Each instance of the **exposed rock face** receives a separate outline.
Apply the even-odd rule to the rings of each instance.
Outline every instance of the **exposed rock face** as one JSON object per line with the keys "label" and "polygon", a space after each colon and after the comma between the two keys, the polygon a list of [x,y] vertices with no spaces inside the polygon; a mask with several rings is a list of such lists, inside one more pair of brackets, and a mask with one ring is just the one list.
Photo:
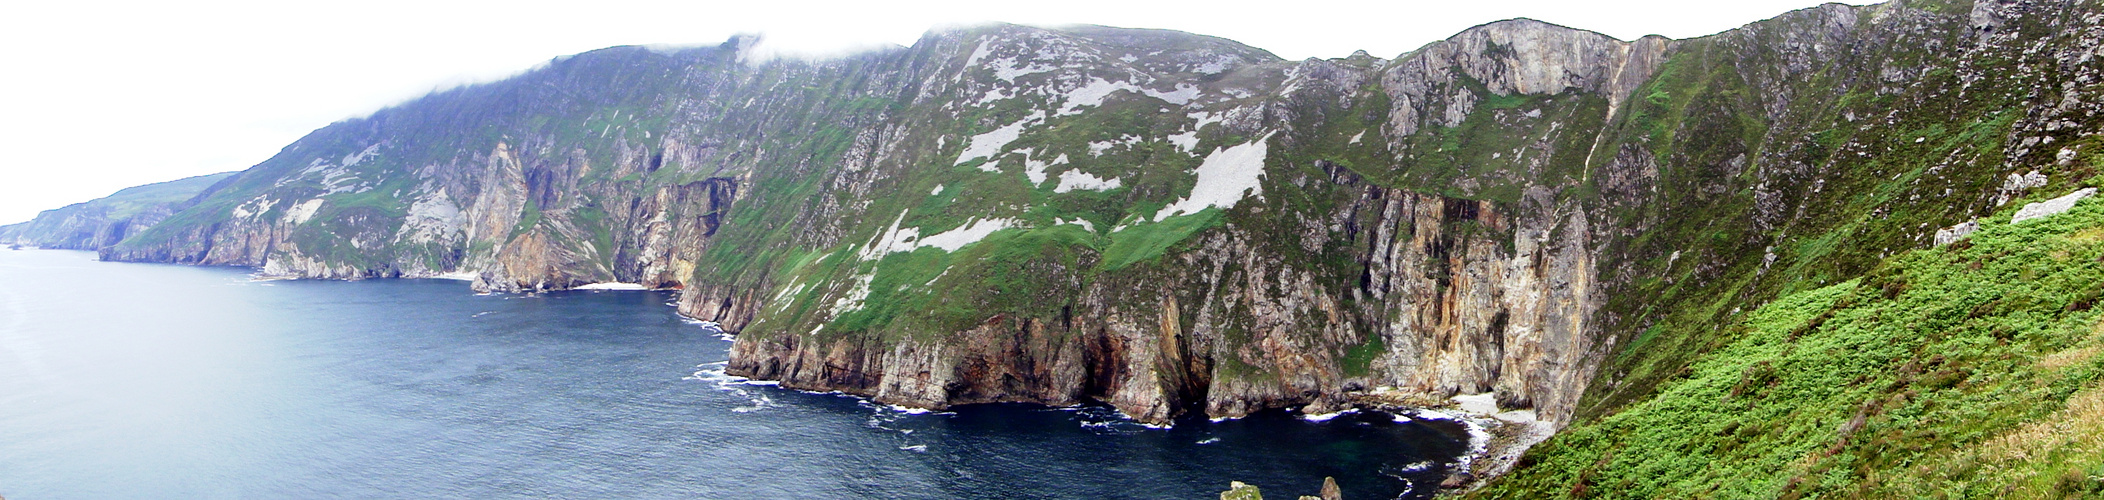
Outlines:
{"label": "exposed rock face", "polygon": [[1939,229],[1934,236],[1933,244],[1937,246],[1949,244],[1963,239],[1979,229],[1979,225],[1978,221],[1969,221],[1958,224],[1945,228]]}
{"label": "exposed rock face", "polygon": [[[1220,499],[1225,500],[1262,500],[1261,490],[1256,486],[1237,481],[1232,481],[1228,491],[1220,492]],[[1333,477],[1326,477],[1317,495],[1302,495],[1297,498],[1301,500],[1341,500],[1343,496]]]}
{"label": "exposed rock face", "polygon": [[[850,337],[815,344],[806,336],[783,336],[735,344],[729,372],[784,382],[786,386],[870,394],[880,401],[929,407],[1003,400],[1074,404],[1093,399],[1111,403],[1136,418],[1162,422],[1194,404],[1211,416],[1237,416],[1276,406],[1313,404],[1311,411],[1342,408],[1353,393],[1387,385],[1428,399],[1497,390],[1515,407],[1569,408],[1583,390],[1583,374],[1553,367],[1583,363],[1585,317],[1592,312],[1591,268],[1582,213],[1557,220],[1514,220],[1487,202],[1395,191],[1367,185],[1353,177],[1358,199],[1331,216],[1349,227],[1339,252],[1361,260],[1363,275],[1340,283],[1321,269],[1302,269],[1266,253],[1274,238],[1233,229],[1201,237],[1198,247],[1177,257],[1176,273],[1135,281],[1108,279],[1081,284],[1075,301],[1054,318],[993,316],[985,323],[929,343],[914,337],[886,345]],[[1133,282],[1156,280],[1198,286],[1177,289]],[[1350,360],[1369,337],[1379,344]],[[1514,233],[1530,236],[1508,245]]]}
{"label": "exposed rock face", "polygon": [[1479,26],[1400,58],[1380,76],[1394,106],[1389,118],[1391,136],[1412,135],[1427,125],[1459,127],[1481,101],[1479,92],[1486,90],[1493,95],[1551,95],[1577,90],[1606,97],[1610,114],[1655,73],[1671,40],[1654,36],[1626,42],[1593,32],[1569,29],[1523,18]]}
{"label": "exposed rock face", "polygon": [[2064,196],[2040,202],[2027,204],[2020,210],[2012,216],[2011,223],[2018,223],[2042,218],[2065,212],[2073,207],[2075,203],[2096,193],[2096,188],[2084,188]]}
{"label": "exposed rock face", "polygon": [[[1042,296],[1060,304],[1035,316],[1023,310],[985,315],[985,322],[932,339],[911,333],[896,341],[882,336],[827,336],[822,324],[808,335],[749,335],[735,347],[729,371],[801,387],[873,395],[879,401],[932,407],[988,401],[1107,402],[1142,420],[1163,421],[1192,407],[1213,416],[1236,416],[1270,407],[1311,405],[1311,412],[1348,406],[1356,393],[1377,391],[1432,402],[1456,393],[1500,392],[1512,407],[1541,407],[1550,418],[1566,417],[1586,387],[1590,319],[1595,307],[1593,220],[1582,202],[1557,201],[1574,180],[1541,175],[1552,168],[1548,159],[1565,146],[1591,153],[1597,130],[1562,141],[1562,120],[1544,119],[1540,110],[1493,111],[1488,118],[1540,131],[1536,148],[1549,152],[1461,183],[1463,193],[1516,186],[1522,195],[1503,201],[1440,196],[1383,187],[1337,162],[1311,164],[1320,174],[1292,169],[1290,185],[1276,177],[1265,190],[1286,189],[1325,201],[1319,210],[1268,203],[1269,208],[1295,211],[1261,216],[1270,222],[1227,225],[1195,236],[1154,269],[1095,274],[1049,269],[1051,276],[1074,276]],[[1349,145],[1408,157],[1407,147],[1384,144],[1383,135],[1408,135],[1422,127],[1452,127],[1474,113],[1476,92],[1491,95],[1570,94],[1566,110],[1605,120],[1606,107],[1567,109],[1589,99],[1611,103],[1624,99],[1655,67],[1665,44],[1661,38],[1629,43],[1532,21],[1497,22],[1385,64],[1373,58],[1296,64],[1281,84],[1280,97],[1225,111],[1220,119],[1229,126],[1251,130],[1310,129],[1278,138],[1283,144],[1329,141],[1322,117],[1339,107],[1374,107],[1380,97],[1389,97],[1389,128],[1351,130]],[[1638,182],[1657,173],[1609,171]],[[1569,67],[1544,69],[1531,61],[1552,61]],[[1101,262],[1077,262],[1074,267],[1103,267]],[[1268,231],[1288,230],[1298,242]]]}
{"label": "exposed rock face", "polygon": [[1237,481],[1230,483],[1230,489],[1221,493],[1220,496],[1221,500],[1262,500],[1262,495],[1260,489],[1253,485],[1250,485]]}
{"label": "exposed rock face", "polygon": [[[679,312],[739,332],[727,371],[797,387],[868,395],[882,402],[935,408],[978,402],[1108,403],[1141,420],[1160,423],[1190,412],[1229,417],[1280,406],[1325,411],[1367,400],[1431,403],[1495,390],[1501,409],[1531,409],[1552,426],[1603,413],[1648,392],[1709,343],[1719,322],[1788,288],[1851,276],[1883,253],[1928,243],[1929,234],[2053,180],[2016,175],[2023,189],[2005,194],[1997,181],[2045,162],[2080,164],[2095,153],[2094,73],[2098,16],[2056,16],[2075,2],[1953,4],[1906,1],[1867,7],[1828,4],[1701,39],[1626,41],[1525,19],[1484,25],[1390,60],[1367,56],[1292,62],[1226,40],[1151,30],[1001,26],[932,33],[913,46],[827,61],[752,61],[745,40],[669,53],[625,46],[564,58],[509,81],[445,92],[318,131],[204,196],[175,218],[104,251],[104,258],[256,266],[271,274],[326,278],[454,276],[484,291],[542,291],[610,281],[680,289]],[[2052,17],[2059,31],[2024,28]]]}

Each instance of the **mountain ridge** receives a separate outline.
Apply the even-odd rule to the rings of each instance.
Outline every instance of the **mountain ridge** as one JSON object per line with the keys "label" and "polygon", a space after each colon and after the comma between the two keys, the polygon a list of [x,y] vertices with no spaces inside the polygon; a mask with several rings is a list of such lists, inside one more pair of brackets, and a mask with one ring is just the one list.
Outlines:
{"label": "mountain ridge", "polygon": [[218,182],[232,176],[236,172],[223,172],[148,184],[122,189],[107,196],[42,212],[30,221],[0,226],[0,243],[58,249],[96,250],[113,245],[128,236],[150,227],[187,206],[196,196]]}

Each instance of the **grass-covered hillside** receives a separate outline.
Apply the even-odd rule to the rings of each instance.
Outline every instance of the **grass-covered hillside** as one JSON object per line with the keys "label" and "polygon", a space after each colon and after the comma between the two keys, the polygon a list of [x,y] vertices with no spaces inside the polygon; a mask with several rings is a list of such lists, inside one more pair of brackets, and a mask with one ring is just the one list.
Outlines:
{"label": "grass-covered hillside", "polygon": [[117,191],[109,196],[83,203],[91,207],[104,207],[108,217],[117,218],[129,217],[156,205],[187,201],[219,181],[231,176],[234,172],[224,172],[132,187]]}
{"label": "grass-covered hillside", "polygon": [[108,196],[43,212],[31,221],[0,227],[0,243],[31,245],[37,247],[93,250],[112,245],[141,230],[151,227],[170,215],[188,206],[189,202],[200,193],[235,173],[226,172],[137,186],[120,190]]}
{"label": "grass-covered hillside", "polygon": [[1529,453],[1519,470],[1480,494],[1492,498],[2096,498],[2104,495],[2104,308],[2104,201],[2091,197],[2066,214],[2009,224],[2014,206],[1982,221],[1979,232],[1948,246],[1898,253],[1855,280],[1787,295],[1752,312],[1720,332],[1729,342],[1697,359],[1650,398],[1565,433]]}
{"label": "grass-covered hillside", "polygon": [[[2099,184],[2097,85],[2099,66],[2088,54],[2103,36],[2098,2],[1970,2],[1910,1],[1767,21],[1679,46],[1620,122],[1632,150],[1649,152],[1661,171],[1660,202],[1629,214],[1638,231],[1607,249],[1616,263],[1601,272],[1611,291],[1601,317],[1612,337],[1575,423],[1527,455],[1515,472],[1479,494],[1502,498],[1762,498],[1807,496],[1884,498],[2093,497],[2100,437],[2071,416],[2095,410],[2095,316],[2089,310],[2098,290],[2095,204],[2048,220],[2006,225],[2019,206]],[[1985,228],[1970,240],[1929,250],[1938,229],[1979,217]],[[1767,45],[1763,42],[1808,31],[1851,35],[1809,44]]]}

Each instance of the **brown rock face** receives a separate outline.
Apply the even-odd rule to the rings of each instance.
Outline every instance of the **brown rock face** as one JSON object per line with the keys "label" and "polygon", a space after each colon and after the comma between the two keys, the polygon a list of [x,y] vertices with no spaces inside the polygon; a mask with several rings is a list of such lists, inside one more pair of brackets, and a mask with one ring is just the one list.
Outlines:
{"label": "brown rock face", "polygon": [[[1290,188],[1329,202],[1326,212],[1250,212],[1175,249],[1156,267],[1084,278],[1068,292],[1040,297],[1064,307],[1056,315],[987,310],[987,322],[958,332],[775,332],[740,338],[727,372],[785,382],[785,387],[856,393],[882,401],[935,408],[984,401],[1032,401],[1057,405],[1099,400],[1146,422],[1164,422],[1186,412],[1237,417],[1268,408],[1301,408],[1310,412],[1341,411],[1363,394],[1387,401],[1439,401],[1454,394],[1496,391],[1504,408],[1533,408],[1553,423],[1569,417],[1595,362],[1591,317],[1599,305],[1594,256],[1604,243],[1594,209],[1560,194],[1583,179],[1558,179],[1541,157],[1596,154],[1598,129],[1564,140],[1568,129],[1532,113],[1489,111],[1514,126],[1544,130],[1533,159],[1449,182],[1464,193],[1493,185],[1526,185],[1516,196],[1502,202],[1381,187],[1338,163],[1314,162],[1320,173],[1272,171],[1292,177]],[[1277,101],[1227,113],[1227,125],[1252,133],[1327,120],[1333,106],[1364,102],[1363,85],[1381,87],[1390,106],[1383,132],[1397,138],[1481,116],[1476,92],[1506,95],[1579,95],[1604,102],[1572,120],[1603,120],[1657,70],[1669,42],[1658,37],[1628,42],[1532,21],[1487,24],[1368,71],[1367,61],[1306,61]],[[708,297],[685,301],[683,312],[744,329],[761,309],[715,289]],[[1657,172],[1642,153],[1625,153],[1597,173],[1635,198]],[[1277,139],[1284,148],[1324,139],[1298,132]],[[1399,159],[1416,154],[1414,142],[1383,146]]]}
{"label": "brown rock face", "polygon": [[[645,51],[616,51],[530,75],[524,90],[486,95],[490,107],[529,102],[575,115],[524,115],[487,124],[459,122],[464,104],[427,114],[414,106],[316,134],[200,206],[226,215],[111,249],[109,259],[257,266],[267,274],[313,278],[454,277],[490,291],[545,291],[611,281],[681,289],[679,312],[744,333],[733,348],[729,371],[795,387],[870,395],[882,402],[929,407],[1007,400],[1067,405],[1101,400],[1143,421],[1164,422],[1187,412],[1229,417],[1281,406],[1333,412],[1365,394],[1419,400],[1494,390],[1512,407],[1538,407],[1551,420],[1566,415],[1583,385],[1593,287],[1594,214],[1560,192],[1582,181],[1556,176],[1544,158],[1598,143],[1562,137],[1601,120],[1655,68],[1664,40],[1626,42],[1529,20],[1482,26],[1391,62],[1367,58],[1289,63],[1225,41],[1118,30],[1052,31],[1013,27],[934,37],[913,51],[875,55],[832,66],[783,63],[758,69],[735,60],[737,43],[668,63]],[[849,330],[833,324],[873,293],[844,274],[811,276],[811,262],[862,254],[873,223],[923,211],[888,199],[940,195],[913,180],[948,174],[974,131],[1032,124],[1134,99],[1153,99],[1191,109],[1139,133],[1163,135],[1196,165],[1223,147],[1245,143],[1283,158],[1326,157],[1348,135],[1358,167],[1322,159],[1257,161],[1259,183],[1240,204],[1212,205],[1209,225],[1141,252],[1160,255],[1104,268],[1109,248],[1086,242],[1061,263],[1016,256],[1028,284],[960,282],[967,311],[942,322],[882,322]],[[1421,181],[1363,178],[1371,160],[1422,156],[1413,134],[1484,117],[1536,133],[1533,153],[1445,181],[1452,192],[1432,194],[1385,187]],[[1131,74],[1118,83],[1064,70],[1033,78],[1043,113],[975,119],[957,110],[1021,91],[1014,70],[1102,64]],[[1187,184],[1142,184],[1147,175],[1188,177],[1187,166],[1160,174],[1065,171],[1061,179],[1124,179],[1126,200],[1200,196]],[[1569,118],[1479,108],[1480,95],[1570,95]],[[417,141],[463,129],[511,131],[431,147]],[[649,74],[663,95],[611,96]],[[834,94],[778,92],[839,81],[843,73],[856,78]],[[1071,156],[1106,154],[1090,137],[1076,137]],[[1354,112],[1378,117],[1348,130],[1330,129]],[[1521,186],[1519,195],[1487,196],[1494,186]],[[1111,239],[1114,214],[1091,237]],[[818,308],[790,304],[816,292]],[[1064,223],[1024,218],[1017,228]],[[650,109],[643,120],[616,101]]]}
{"label": "brown rock face", "polygon": [[[1446,180],[1462,196],[1497,185],[1524,186],[1501,201],[1385,188],[1342,165],[1321,159],[1301,170],[1270,168],[1269,188],[1323,201],[1315,213],[1265,200],[1257,209],[1233,211],[1222,228],[1201,233],[1151,265],[1100,275],[1076,276],[1073,288],[1037,298],[1061,306],[1057,314],[988,309],[986,323],[956,332],[833,332],[804,322],[793,328],[771,325],[734,346],[729,372],[782,382],[790,387],[864,394],[882,402],[932,407],[992,401],[1026,401],[1060,405],[1099,400],[1143,421],[1164,422],[1189,411],[1225,418],[1279,406],[1326,412],[1343,409],[1363,395],[1390,401],[1436,402],[1456,394],[1496,391],[1505,408],[1536,408],[1545,420],[1562,421],[1573,411],[1595,364],[1592,317],[1599,305],[1595,256],[1611,235],[1598,228],[1601,208],[1563,193],[1590,180],[1558,176],[1547,157],[1591,158],[1602,134],[1596,127],[1656,71],[1670,41],[1653,37],[1631,43],[1527,20],[1481,26],[1388,63],[1355,59],[1300,62],[1278,99],[1225,113],[1225,125],[1255,137],[1267,130],[1296,130],[1333,119],[1339,107],[1374,101],[1360,89],[1376,86],[1387,101],[1380,149],[1400,161],[1427,152],[1403,137],[1488,116],[1514,128],[1536,130],[1534,154],[1499,156],[1501,167]],[[1540,113],[1477,109],[1483,91],[1501,95],[1563,95],[1587,104],[1568,117],[1542,118]],[[1640,199],[1657,172],[1643,153],[1620,155],[1592,174]],[[1275,141],[1287,150],[1328,139],[1321,131],[1281,133]],[[683,309],[698,317],[733,317],[701,300]]]}
{"label": "brown rock face", "polygon": [[796,337],[784,337],[777,341],[736,343],[728,372],[783,382],[786,387],[833,390],[872,395],[882,402],[941,409],[950,405],[1010,401],[1035,401],[1058,405],[1080,404],[1089,376],[1083,346],[1031,319],[1017,322],[998,316],[979,327],[959,333],[939,344],[902,342],[887,348],[844,338],[819,346],[806,346]]}
{"label": "brown rock face", "polygon": [[[1581,212],[1560,213],[1555,206],[1535,206],[1516,217],[1487,202],[1387,190],[1359,184],[1357,200],[1332,216],[1352,229],[1347,244],[1366,271],[1353,282],[1335,283],[1319,269],[1300,269],[1264,254],[1275,239],[1231,229],[1209,236],[1165,275],[1098,281],[1085,286],[1060,317],[1020,318],[997,314],[975,328],[936,337],[911,336],[894,341],[857,336],[785,335],[741,340],[734,346],[727,372],[811,390],[837,390],[870,396],[881,402],[935,408],[981,402],[1024,401],[1066,406],[1091,400],[1106,402],[1142,421],[1162,422],[1192,409],[1210,416],[1239,416],[1270,407],[1308,405],[1311,412],[1342,410],[1354,393],[1379,389],[1426,399],[1498,390],[1509,408],[1541,407],[1550,416],[1563,415],[1583,389],[1583,376],[1560,367],[1584,365],[1586,319],[1593,307],[1586,219]],[[1382,348],[1352,356],[1371,337]],[[1135,282],[1184,284],[1170,289]]]}

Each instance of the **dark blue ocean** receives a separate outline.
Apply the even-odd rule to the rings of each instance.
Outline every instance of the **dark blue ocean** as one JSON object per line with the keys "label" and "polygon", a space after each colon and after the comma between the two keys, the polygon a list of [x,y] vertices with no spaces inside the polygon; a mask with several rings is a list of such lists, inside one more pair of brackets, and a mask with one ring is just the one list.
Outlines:
{"label": "dark blue ocean", "polygon": [[665,292],[610,291],[475,296],[463,282],[428,280],[252,281],[245,269],[98,262],[87,252],[0,250],[0,495],[9,500],[141,498],[1216,498],[1232,479],[1257,484],[1272,498],[1314,494],[1324,476],[1336,476],[1348,498],[1424,498],[1465,444],[1440,424],[1361,413],[1314,423],[1280,411],[1226,422],[1190,421],[1165,430],[1141,427],[1102,409],[1060,410],[1027,405],[973,405],[948,414],[908,414],[846,397],[743,384],[719,375],[729,342],[677,317]]}

